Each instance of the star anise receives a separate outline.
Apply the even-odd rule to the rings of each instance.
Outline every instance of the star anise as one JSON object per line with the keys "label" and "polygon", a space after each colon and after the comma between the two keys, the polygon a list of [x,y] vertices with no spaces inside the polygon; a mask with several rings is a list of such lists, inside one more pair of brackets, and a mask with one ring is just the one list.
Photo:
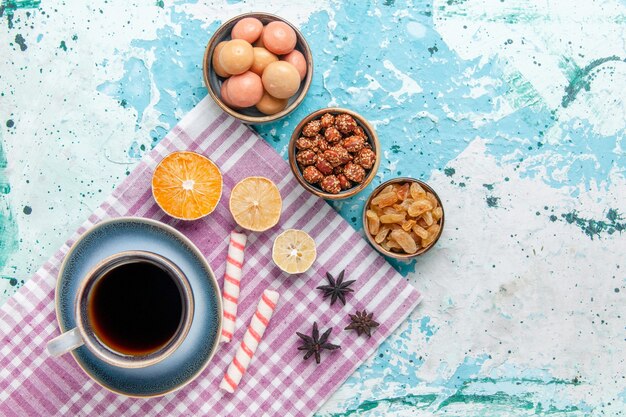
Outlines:
{"label": "star anise", "polygon": [[336,280],[328,271],[326,274],[328,281],[329,285],[323,285],[315,288],[324,291],[324,298],[331,297],[331,305],[333,305],[338,298],[344,305],[346,304],[345,295],[350,292],[355,291],[348,286],[352,285],[356,280],[351,280],[343,282],[345,270],[341,271]]}
{"label": "star anise", "polygon": [[320,364],[320,352],[325,349],[328,350],[333,350],[340,349],[340,346],[329,343],[327,341],[332,329],[331,327],[323,333],[320,338],[317,323],[314,321],[312,333],[312,337],[298,332],[295,333],[305,342],[297,348],[306,352],[304,359],[305,360],[314,355],[317,364]]}
{"label": "star anise", "polygon": [[355,315],[350,314],[351,324],[346,327],[345,330],[356,330],[358,335],[365,333],[369,337],[371,337],[371,330],[379,326],[379,323],[373,320],[373,313],[367,313],[365,309],[361,312],[357,311]]}

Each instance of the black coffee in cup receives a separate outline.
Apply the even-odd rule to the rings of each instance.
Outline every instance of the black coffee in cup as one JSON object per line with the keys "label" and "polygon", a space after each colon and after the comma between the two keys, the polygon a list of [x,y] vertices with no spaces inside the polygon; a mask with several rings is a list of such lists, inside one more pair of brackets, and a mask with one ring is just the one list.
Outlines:
{"label": "black coffee in cup", "polygon": [[162,348],[174,337],[183,319],[184,310],[183,297],[176,280],[163,268],[151,262],[140,260],[119,265],[106,272],[95,284],[89,293],[88,318],[94,333],[99,340],[111,349],[125,355],[140,356],[149,354]]}

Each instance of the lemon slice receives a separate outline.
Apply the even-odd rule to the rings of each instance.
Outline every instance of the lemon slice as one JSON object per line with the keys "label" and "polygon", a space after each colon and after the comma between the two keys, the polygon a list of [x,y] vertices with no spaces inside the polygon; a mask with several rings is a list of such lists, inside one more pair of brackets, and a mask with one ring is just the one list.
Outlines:
{"label": "lemon slice", "polygon": [[246,229],[259,232],[264,231],[274,226],[278,223],[282,209],[282,199],[277,186],[270,180],[264,177],[248,177],[236,184],[231,193],[229,207],[232,215],[237,224]]}
{"label": "lemon slice", "polygon": [[314,240],[305,232],[301,230],[289,229],[279,235],[275,240],[273,245],[272,258],[275,264],[282,270],[290,274],[294,274],[306,272],[312,265],[316,258],[316,245]]}

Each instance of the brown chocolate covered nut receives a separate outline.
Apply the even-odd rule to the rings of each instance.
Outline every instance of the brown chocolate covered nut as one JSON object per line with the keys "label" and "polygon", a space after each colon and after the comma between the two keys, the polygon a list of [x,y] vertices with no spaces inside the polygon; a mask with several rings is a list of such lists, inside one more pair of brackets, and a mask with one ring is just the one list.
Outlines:
{"label": "brown chocolate covered nut", "polygon": [[295,145],[296,148],[300,150],[310,149],[314,147],[316,143],[312,140],[308,138],[304,137],[300,137],[300,138],[296,140]]}
{"label": "brown chocolate covered nut", "polygon": [[313,184],[319,183],[324,177],[324,176],[316,167],[312,166],[307,166],[303,171],[302,173],[305,180],[310,183]]}
{"label": "brown chocolate covered nut", "polygon": [[342,190],[346,190],[352,188],[352,184],[347,178],[344,174],[341,174],[337,176],[338,180],[339,180],[340,186]]}
{"label": "brown chocolate covered nut", "polygon": [[298,163],[302,166],[307,166],[314,165],[317,161],[317,154],[311,150],[307,149],[299,152],[296,155],[296,159]]}
{"label": "brown chocolate covered nut", "polygon": [[344,164],[350,161],[354,158],[350,154],[343,146],[339,145],[334,145],[336,146],[332,146],[329,150],[335,151],[337,154],[339,158],[339,165]]}
{"label": "brown chocolate covered nut", "polygon": [[325,139],[330,143],[334,143],[339,142],[342,138],[342,136],[338,129],[334,127],[330,127],[325,130],[324,135]]}
{"label": "brown chocolate covered nut", "polygon": [[335,126],[340,132],[344,134],[348,134],[354,131],[357,126],[357,124],[353,117],[347,114],[340,114],[335,117]]}
{"label": "brown chocolate covered nut", "polygon": [[357,125],[357,126],[352,133],[354,134],[352,135],[360,136],[367,140],[367,136],[365,132],[362,127]]}
{"label": "brown chocolate covered nut", "polygon": [[342,160],[339,154],[336,150],[330,149],[329,149],[325,151],[320,155],[334,167],[338,166],[342,163],[341,160]]}
{"label": "brown chocolate covered nut", "polygon": [[314,146],[312,149],[317,153],[320,153],[328,149],[330,146],[326,140],[325,139],[323,135],[319,134],[318,134],[313,138]]}
{"label": "brown chocolate covered nut", "polygon": [[361,166],[351,162],[348,162],[344,167],[344,174],[346,178],[356,183],[362,183],[365,178],[365,170]]}
{"label": "brown chocolate covered nut", "polygon": [[338,194],[341,190],[341,186],[339,180],[336,176],[332,175],[328,175],[322,179],[320,185],[322,189],[326,192],[333,194]]}
{"label": "brown chocolate covered nut", "polygon": [[375,165],[377,156],[373,149],[365,130],[361,127],[351,115],[345,113],[336,115],[326,113],[318,119],[310,121],[302,128],[301,137],[297,139],[295,146],[297,148],[296,159],[306,181],[312,184],[316,184],[324,191],[330,193],[338,193],[342,190],[348,190],[364,181],[368,171]]}
{"label": "brown chocolate covered nut", "polygon": [[323,115],[320,120],[323,128],[325,129],[330,127],[333,126],[334,122],[334,117],[332,114],[328,113],[327,113]]}
{"label": "brown chocolate covered nut", "polygon": [[323,175],[329,175],[333,173],[333,166],[325,159],[321,157],[318,157],[318,159],[315,165],[316,169],[320,171]]}
{"label": "brown chocolate covered nut", "polygon": [[373,167],[376,160],[376,154],[372,150],[368,148],[364,148],[358,152],[358,153],[355,157],[353,162],[357,164],[366,169],[370,169]]}
{"label": "brown chocolate covered nut", "polygon": [[322,127],[321,121],[319,120],[313,120],[309,122],[305,124],[305,125],[302,129],[302,134],[307,137],[312,137],[319,133]]}
{"label": "brown chocolate covered nut", "polygon": [[363,137],[355,135],[347,137],[342,143],[342,146],[349,152],[354,153],[359,151],[364,148],[365,140]]}

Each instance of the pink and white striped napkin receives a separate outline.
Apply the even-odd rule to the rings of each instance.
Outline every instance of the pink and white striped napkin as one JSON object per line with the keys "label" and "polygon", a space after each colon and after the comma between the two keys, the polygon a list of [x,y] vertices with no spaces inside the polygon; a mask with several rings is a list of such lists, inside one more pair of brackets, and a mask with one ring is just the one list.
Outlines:
{"label": "pink and white striped napkin", "polygon": [[[134,171],[43,266],[28,283],[0,309],[0,416],[101,415],[126,415],[308,416],[313,414],[359,365],[363,363],[419,303],[420,294],[380,256],[325,202],[302,189],[292,175],[287,163],[267,144],[250,129],[220,111],[210,98],[204,98],[143,160]],[[59,333],[54,311],[54,289],[59,265],[74,241],[92,225],[106,218],[121,216],[139,216],[153,218],[172,225],[194,241],[207,258],[222,286],[229,234],[236,227],[228,210],[228,197],[233,186],[243,178],[252,175],[266,176],[278,185],[284,202],[281,220],[277,227],[261,234],[249,233],[234,343],[222,344],[213,360],[199,378],[179,391],[159,398],[137,399],[112,394],[88,378],[69,355],[54,359],[45,352],[45,342]],[[211,215],[199,221],[187,222],[172,219],[160,210],[151,196],[150,183],[154,167],[165,155],[176,150],[192,150],[208,156],[221,168],[224,179],[224,194],[218,207]],[[229,394],[217,388],[233,356],[262,293],[268,286],[282,294],[273,318],[249,368],[235,394]],[[271,261],[272,242],[276,235],[288,228],[304,229],[316,240],[319,256],[311,270],[299,276],[285,276]],[[342,349],[323,356],[323,363],[317,367],[313,360],[303,361],[296,332],[310,332],[314,320],[323,328],[334,327],[330,340]],[[336,275],[344,268],[348,279],[356,279],[355,292],[348,297],[346,307],[337,302],[332,308],[315,287],[324,283],[326,270]],[[370,339],[342,330],[348,323],[348,314],[364,308],[373,312],[380,325]]]}

